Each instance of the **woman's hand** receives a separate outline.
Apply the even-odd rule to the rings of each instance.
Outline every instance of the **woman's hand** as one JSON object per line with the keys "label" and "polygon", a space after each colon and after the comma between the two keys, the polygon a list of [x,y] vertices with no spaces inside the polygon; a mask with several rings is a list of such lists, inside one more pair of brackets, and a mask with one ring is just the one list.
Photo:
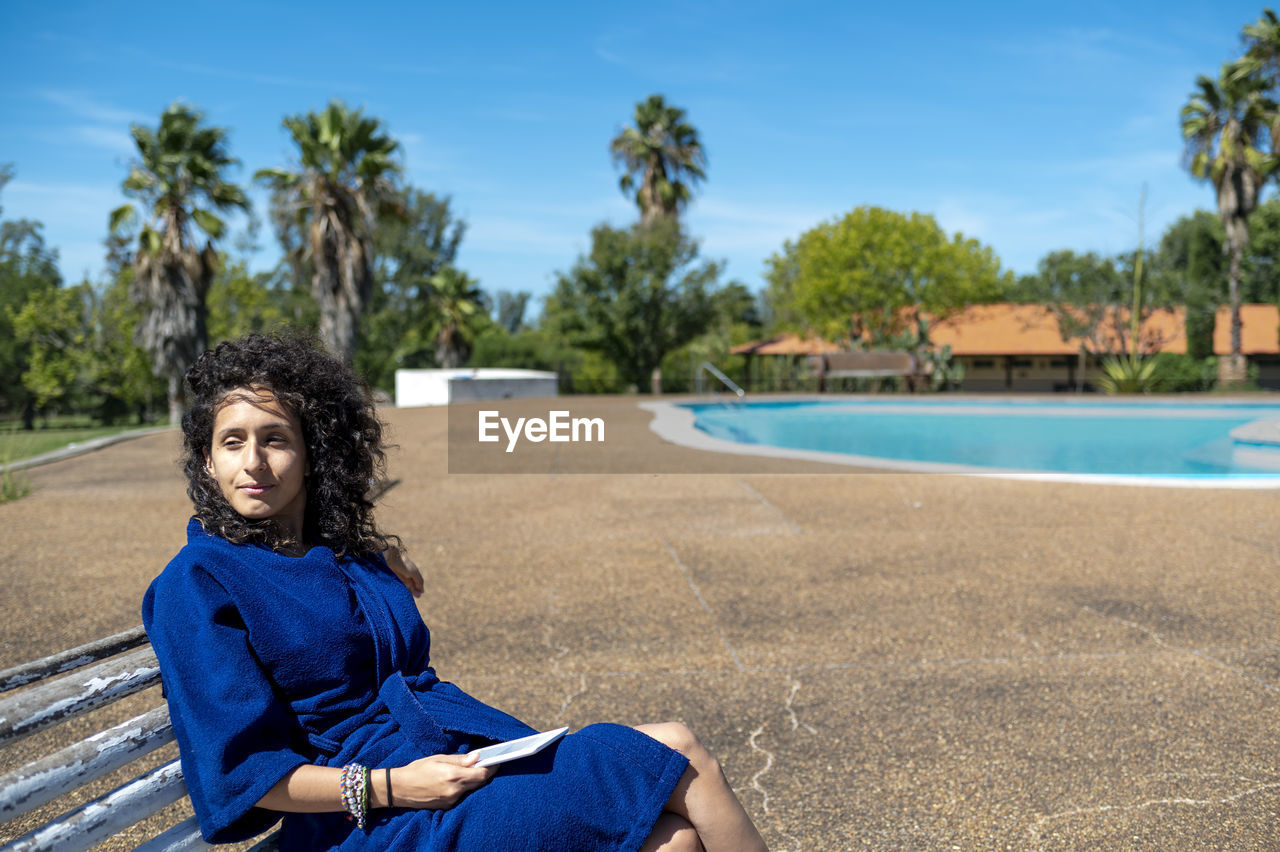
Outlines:
{"label": "woman's hand", "polygon": [[489,781],[496,771],[491,767],[478,768],[472,765],[476,759],[474,755],[448,755],[440,754],[419,759],[403,767],[391,770],[392,798],[395,807],[446,809],[452,807],[466,795]]}
{"label": "woman's hand", "polygon": [[414,562],[402,553],[398,547],[389,547],[383,554],[389,567],[411,592],[414,597],[420,597],[424,590],[424,582],[422,574]]}

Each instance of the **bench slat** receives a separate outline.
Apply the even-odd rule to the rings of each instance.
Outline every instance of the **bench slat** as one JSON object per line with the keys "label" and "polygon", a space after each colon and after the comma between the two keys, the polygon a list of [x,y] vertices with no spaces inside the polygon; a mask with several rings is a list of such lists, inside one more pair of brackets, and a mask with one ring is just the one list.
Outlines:
{"label": "bench slat", "polygon": [[171,741],[174,737],[166,706],[162,706],[0,777],[0,822],[11,819],[84,785]]}
{"label": "bench slat", "polygon": [[[178,823],[135,848],[132,852],[196,852],[217,848],[205,842],[201,836],[197,820],[193,815]],[[278,852],[280,832],[277,828],[249,848],[248,852]]]}
{"label": "bench slat", "polygon": [[81,713],[94,709],[158,683],[160,676],[158,661],[149,645],[119,657],[0,700],[0,744],[7,744]]}
{"label": "bench slat", "polygon": [[179,762],[173,761],[142,776],[101,797],[78,808],[0,848],[0,852],[82,852],[186,795]]}
{"label": "bench slat", "polygon": [[37,660],[0,671],[0,694],[23,685],[72,670],[145,644],[148,640],[144,628],[140,625],[130,630]]}
{"label": "bench slat", "polygon": [[277,829],[253,845],[247,852],[278,852],[279,848],[279,844],[280,830]]}
{"label": "bench slat", "polygon": [[213,848],[210,844],[206,843],[201,836],[196,818],[191,816],[136,847],[132,852],[194,852]]}

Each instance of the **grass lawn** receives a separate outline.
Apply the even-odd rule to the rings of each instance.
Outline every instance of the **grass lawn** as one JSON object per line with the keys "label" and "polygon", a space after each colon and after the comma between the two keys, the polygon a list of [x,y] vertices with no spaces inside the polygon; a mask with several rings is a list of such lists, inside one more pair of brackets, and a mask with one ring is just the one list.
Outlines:
{"label": "grass lawn", "polygon": [[76,443],[138,429],[139,425],[133,424],[118,426],[53,426],[27,431],[22,430],[17,424],[3,423],[0,427],[0,464],[16,461],[45,453]]}

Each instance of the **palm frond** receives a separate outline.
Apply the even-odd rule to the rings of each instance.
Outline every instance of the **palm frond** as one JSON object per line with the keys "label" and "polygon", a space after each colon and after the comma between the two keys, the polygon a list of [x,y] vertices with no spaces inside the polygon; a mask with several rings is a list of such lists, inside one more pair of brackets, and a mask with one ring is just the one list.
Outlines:
{"label": "palm frond", "polygon": [[114,209],[109,216],[109,232],[113,234],[120,233],[133,225],[137,221],[138,217],[137,212],[132,204],[127,204]]}
{"label": "palm frond", "polygon": [[214,214],[204,209],[194,208],[191,212],[192,220],[212,239],[220,239],[223,235],[225,228],[224,222]]}

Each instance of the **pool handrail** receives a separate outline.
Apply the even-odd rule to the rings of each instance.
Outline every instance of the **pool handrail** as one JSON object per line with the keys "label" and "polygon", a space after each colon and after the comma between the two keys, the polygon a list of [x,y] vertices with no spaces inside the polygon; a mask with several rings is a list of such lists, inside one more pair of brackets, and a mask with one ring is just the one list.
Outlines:
{"label": "pool handrail", "polygon": [[736,383],[709,361],[704,361],[699,366],[695,374],[695,382],[696,390],[699,395],[709,392],[719,399],[720,394],[713,385],[709,391],[704,392],[703,377],[703,372],[709,372],[734,393],[739,400],[745,398],[746,392]]}

